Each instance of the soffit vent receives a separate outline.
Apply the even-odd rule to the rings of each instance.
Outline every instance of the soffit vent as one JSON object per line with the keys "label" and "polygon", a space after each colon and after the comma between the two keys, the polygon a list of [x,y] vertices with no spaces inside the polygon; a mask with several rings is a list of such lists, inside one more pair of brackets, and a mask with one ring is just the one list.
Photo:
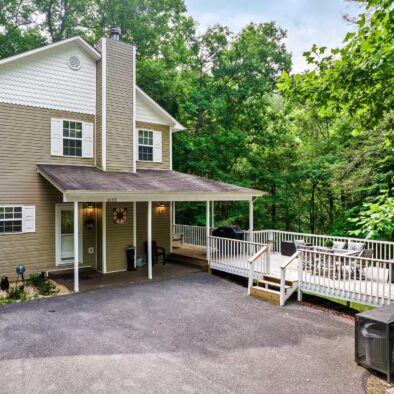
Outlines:
{"label": "soffit vent", "polygon": [[80,59],[76,56],[70,56],[67,63],[68,63],[68,65],[72,70],[77,71],[80,69],[81,65]]}

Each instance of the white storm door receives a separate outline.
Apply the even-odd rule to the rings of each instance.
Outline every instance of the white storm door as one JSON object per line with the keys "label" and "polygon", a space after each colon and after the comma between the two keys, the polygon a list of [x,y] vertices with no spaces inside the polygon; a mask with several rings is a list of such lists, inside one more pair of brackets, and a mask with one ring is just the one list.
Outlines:
{"label": "white storm door", "polygon": [[[56,264],[58,265],[74,263],[74,212],[73,205],[67,204],[58,204],[56,207]],[[81,263],[82,240],[81,221],[79,222],[79,232],[78,236],[79,240],[79,262]],[[79,217],[81,218],[81,211]]]}

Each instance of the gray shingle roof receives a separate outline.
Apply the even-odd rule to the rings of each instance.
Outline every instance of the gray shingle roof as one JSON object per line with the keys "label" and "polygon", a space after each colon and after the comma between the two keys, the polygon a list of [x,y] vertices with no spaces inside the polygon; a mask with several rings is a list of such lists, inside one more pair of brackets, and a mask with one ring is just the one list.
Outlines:
{"label": "gray shingle roof", "polygon": [[244,193],[249,195],[258,196],[264,194],[263,192],[192,175],[169,170],[138,170],[137,173],[117,172],[105,172],[95,167],[46,164],[37,164],[38,171],[46,176],[65,191],[108,191],[115,192],[148,193],[168,192],[195,193],[211,192],[220,193]]}

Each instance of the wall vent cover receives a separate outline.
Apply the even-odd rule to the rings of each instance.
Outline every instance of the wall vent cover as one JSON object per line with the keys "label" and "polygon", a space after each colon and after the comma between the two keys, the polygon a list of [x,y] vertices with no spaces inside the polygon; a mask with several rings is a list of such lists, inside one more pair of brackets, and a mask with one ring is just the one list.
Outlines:
{"label": "wall vent cover", "polygon": [[81,65],[80,59],[76,56],[70,56],[67,63],[68,63],[68,65],[72,70],[77,71],[80,69]]}

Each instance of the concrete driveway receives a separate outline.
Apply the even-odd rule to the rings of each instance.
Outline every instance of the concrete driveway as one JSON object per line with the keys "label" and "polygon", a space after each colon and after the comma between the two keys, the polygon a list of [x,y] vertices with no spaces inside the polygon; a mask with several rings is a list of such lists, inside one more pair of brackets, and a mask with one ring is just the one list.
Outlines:
{"label": "concrete driveway", "polygon": [[0,307],[0,391],[18,393],[119,393],[251,393],[362,393],[364,370],[356,366],[353,360],[353,322],[296,304],[282,308],[247,296],[245,288],[205,273],[195,273],[179,278],[96,291]]}

